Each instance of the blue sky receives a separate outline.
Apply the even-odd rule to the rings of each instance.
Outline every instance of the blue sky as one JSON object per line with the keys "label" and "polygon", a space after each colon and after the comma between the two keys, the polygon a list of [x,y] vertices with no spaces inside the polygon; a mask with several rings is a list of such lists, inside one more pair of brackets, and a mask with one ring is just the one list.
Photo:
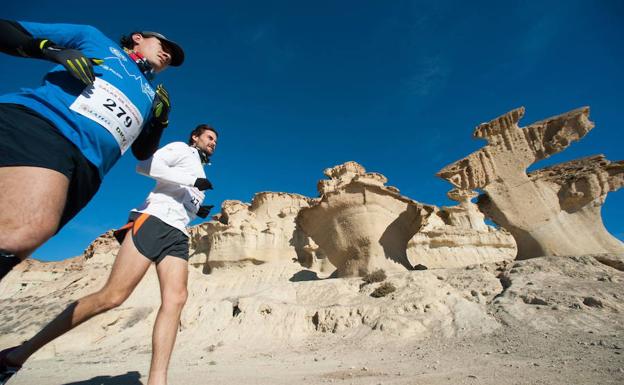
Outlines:
{"label": "blue sky", "polygon": [[[4,19],[91,24],[113,38],[133,30],[158,30],[181,44],[187,53],[185,65],[167,71],[157,78],[171,93],[173,109],[162,143],[186,139],[194,125],[208,121],[220,130],[219,146],[207,173],[216,188],[207,194],[206,204],[220,205],[224,199],[248,201],[259,191],[283,191],[317,197],[316,185],[324,169],[353,159],[370,171],[381,172],[405,195],[422,203],[451,205],[445,194],[452,186],[434,175],[442,167],[469,154],[485,143],[471,138],[474,127],[519,106],[527,107],[522,126],[588,104],[596,127],[581,141],[536,166],[542,166],[600,153],[612,160],[624,160],[624,131],[621,126],[624,95],[624,2],[618,1],[269,1],[209,1],[197,2],[113,1],[88,3],[86,8],[73,1],[7,1],[3,7]],[[135,173],[135,160],[128,153],[107,176],[97,196],[67,227],[34,254],[37,259],[56,260],[80,254],[97,235],[124,224],[129,210],[142,202],[154,182]],[[0,55],[0,94],[38,85],[51,63]],[[610,193],[603,208],[603,220],[611,233],[624,240],[624,192]]]}

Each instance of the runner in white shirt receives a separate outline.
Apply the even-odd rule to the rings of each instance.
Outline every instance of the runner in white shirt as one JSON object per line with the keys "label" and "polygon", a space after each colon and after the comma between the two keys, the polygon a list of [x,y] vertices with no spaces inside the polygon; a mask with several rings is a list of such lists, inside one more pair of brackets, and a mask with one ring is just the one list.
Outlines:
{"label": "runner in white shirt", "polygon": [[[114,234],[122,244],[114,263],[108,281],[102,289],[73,303],[32,338],[21,345],[0,352],[1,366],[10,367],[14,374],[30,356],[49,342],[90,318],[120,305],[126,300],[143,277],[151,263],[155,262],[160,285],[162,302],[155,322],[152,339],[153,349],[148,385],[166,385],[168,365],[175,341],[181,313],[187,297],[187,286],[189,247],[186,225],[197,216],[204,218],[209,214],[211,206],[201,206],[205,190],[212,189],[212,184],[206,178],[203,167],[215,150],[218,135],[215,129],[208,125],[200,125],[191,133],[188,144],[177,142],[171,143],[156,151],[150,159],[139,163],[137,171],[158,181],[142,206],[131,211],[129,222]],[[11,375],[7,375],[3,378],[2,385]]]}
{"label": "runner in white shirt", "polygon": [[197,216],[201,203],[204,199],[204,192],[195,186],[198,180],[207,180],[200,159],[199,150],[182,142],[173,142],[160,149],[148,160],[140,162],[136,169],[138,173],[154,178],[158,181],[156,186],[141,206],[133,210],[133,212],[146,213],[157,217],[169,225],[178,229],[188,236],[186,226]]}

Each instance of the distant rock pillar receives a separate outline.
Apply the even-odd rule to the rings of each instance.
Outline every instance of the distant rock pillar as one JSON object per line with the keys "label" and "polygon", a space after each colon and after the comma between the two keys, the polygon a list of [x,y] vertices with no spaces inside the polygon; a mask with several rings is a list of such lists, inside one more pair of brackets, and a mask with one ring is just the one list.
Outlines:
{"label": "distant rock pillar", "polygon": [[446,209],[451,212],[451,223],[456,226],[479,231],[486,232],[490,230],[484,221],[485,217],[476,204],[472,202],[472,199],[478,196],[479,194],[471,190],[453,189],[446,194],[451,199],[458,202],[463,211],[460,215],[453,215],[451,210]]}

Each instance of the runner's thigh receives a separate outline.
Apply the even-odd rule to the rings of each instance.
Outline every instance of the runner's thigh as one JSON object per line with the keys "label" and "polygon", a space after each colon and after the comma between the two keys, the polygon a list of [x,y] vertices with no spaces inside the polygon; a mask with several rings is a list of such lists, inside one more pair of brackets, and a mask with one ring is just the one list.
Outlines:
{"label": "runner's thigh", "polygon": [[108,289],[120,292],[128,296],[131,293],[144,276],[152,261],[142,255],[134,245],[131,234],[127,232],[120,249],[115,259],[108,281],[106,285]]}
{"label": "runner's thigh", "polygon": [[188,277],[188,263],[185,259],[174,256],[168,255],[157,264],[157,271],[160,283],[161,291],[161,295],[164,296],[168,293],[175,293],[186,290]]}
{"label": "runner's thigh", "polygon": [[[44,168],[19,166],[20,167],[0,167],[0,185],[2,189],[0,196],[0,245],[12,242],[18,237],[23,241],[28,241],[27,237],[34,237],[33,243],[43,242],[55,233],[65,206],[69,182],[68,178],[60,172]],[[9,248],[10,244],[2,247]]]}

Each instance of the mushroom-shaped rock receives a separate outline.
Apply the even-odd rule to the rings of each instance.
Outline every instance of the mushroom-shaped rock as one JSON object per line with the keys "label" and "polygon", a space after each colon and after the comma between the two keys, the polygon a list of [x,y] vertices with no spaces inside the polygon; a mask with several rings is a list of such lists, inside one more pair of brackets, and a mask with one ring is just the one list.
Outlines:
{"label": "mushroom-shaped rock", "polygon": [[479,125],[474,132],[474,137],[487,139],[488,145],[443,169],[437,174],[462,190],[482,190],[486,193],[480,197],[477,203],[480,209],[497,224],[506,228],[515,238],[518,248],[518,258],[523,259],[547,255],[574,255],[614,253],[624,252],[624,244],[607,232],[600,217],[600,208],[608,192],[618,190],[622,185],[622,162],[611,163],[601,156],[570,162],[527,174],[526,170],[531,164],[563,150],[587,134],[595,125],[589,120],[589,108],[585,107],[520,128],[517,123],[524,114],[524,108],[519,108],[489,122]]}
{"label": "mushroom-shaped rock", "polygon": [[324,171],[330,179],[319,182],[318,187],[322,199],[308,208],[302,208],[296,220],[299,226],[325,253],[330,262],[337,268],[336,275],[341,277],[362,275],[379,268],[389,271],[402,271],[413,268],[407,257],[406,250],[408,241],[420,228],[434,208],[414,201],[400,195],[397,189],[385,187],[386,177],[376,173],[366,173],[362,166],[354,162],[349,162]]}

